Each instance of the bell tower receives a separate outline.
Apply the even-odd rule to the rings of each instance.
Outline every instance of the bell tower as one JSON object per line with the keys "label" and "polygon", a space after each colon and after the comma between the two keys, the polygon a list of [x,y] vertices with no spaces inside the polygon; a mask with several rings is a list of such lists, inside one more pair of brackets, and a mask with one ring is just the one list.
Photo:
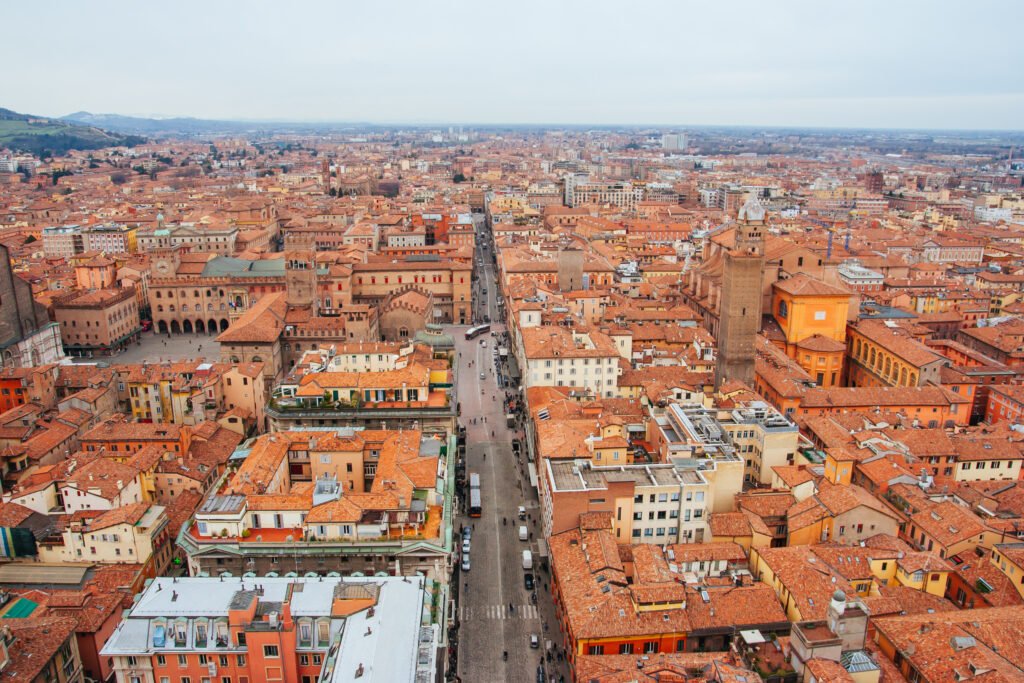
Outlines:
{"label": "bell tower", "polygon": [[737,380],[753,388],[755,375],[756,339],[761,327],[765,259],[764,254],[765,208],[751,199],[739,209],[734,248],[725,253],[722,280],[718,347],[719,351],[715,372],[715,386],[716,392],[727,380]]}

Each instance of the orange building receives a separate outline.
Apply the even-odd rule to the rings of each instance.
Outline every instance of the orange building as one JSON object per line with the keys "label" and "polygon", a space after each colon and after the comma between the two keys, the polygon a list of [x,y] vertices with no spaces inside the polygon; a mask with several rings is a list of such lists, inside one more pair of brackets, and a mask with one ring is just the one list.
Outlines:
{"label": "orange building", "polygon": [[581,516],[579,528],[551,536],[552,594],[569,663],[574,669],[582,656],[595,655],[633,655],[715,650],[727,651],[739,630],[756,629],[771,636],[789,634],[790,624],[770,587],[762,584],[738,585],[732,581],[706,582],[700,588],[686,585],[681,572],[694,571],[703,577],[724,578],[737,561],[746,561],[741,548],[734,543],[652,545],[630,545],[622,555],[612,534],[609,514],[594,513]]}
{"label": "orange building", "polygon": [[1019,424],[1024,416],[1024,387],[1017,385],[1008,385],[990,386],[984,420],[987,424],[993,424],[1004,421],[1013,424]]}
{"label": "orange building", "polygon": [[[253,683],[311,683],[355,680],[372,671],[373,678],[397,681],[434,680],[437,664],[437,628],[421,629],[421,616],[429,597],[422,577],[359,579],[322,576],[238,578],[227,576],[215,578],[156,578],[105,645],[101,655],[112,659],[117,683],[140,681],[233,681]],[[433,634],[429,657],[416,656],[426,634]]]}
{"label": "orange building", "polygon": [[792,277],[773,283],[771,316],[781,329],[781,337],[770,337],[813,378],[819,386],[830,387],[839,385],[842,377],[843,359],[846,348],[846,326],[849,307],[852,296],[849,291],[816,279],[800,272]]}
{"label": "orange building", "polygon": [[19,368],[11,367],[0,369],[0,414],[13,408],[31,402],[37,403],[46,408],[53,407],[57,399],[55,386],[58,365],[48,365]]}
{"label": "orange building", "polygon": [[971,416],[970,406],[971,400],[938,386],[910,387],[852,387],[824,389],[817,388],[808,390],[802,399],[799,411],[800,415],[825,415],[839,413],[869,413],[878,409],[902,414],[922,427],[938,427],[967,426]]}
{"label": "orange building", "polygon": [[119,415],[106,420],[82,436],[80,442],[82,450],[91,452],[105,449],[113,453],[134,453],[149,445],[156,445],[165,452],[183,453],[188,451],[191,444],[191,429],[177,424],[127,422]]}

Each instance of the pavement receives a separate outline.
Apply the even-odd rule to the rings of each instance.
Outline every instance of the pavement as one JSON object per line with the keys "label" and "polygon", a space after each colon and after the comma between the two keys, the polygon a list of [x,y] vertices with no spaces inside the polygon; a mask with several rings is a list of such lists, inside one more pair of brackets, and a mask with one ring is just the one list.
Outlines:
{"label": "pavement", "polygon": [[[472,340],[465,340],[466,325],[449,328],[456,341],[457,389],[462,408],[461,422],[466,428],[466,473],[479,473],[481,480],[482,517],[474,519],[462,515],[456,525],[473,525],[469,572],[457,571],[454,579],[458,592],[458,677],[465,682],[503,681],[530,683],[538,682],[538,666],[542,663],[546,638],[558,644],[563,640],[554,633],[557,623],[548,583],[550,575],[539,563],[537,539],[541,537],[539,501],[527,475],[525,448],[520,460],[513,454],[512,441],[518,435],[506,426],[504,402],[505,392],[496,383],[494,348],[497,338],[506,330],[503,324],[491,322],[491,332]],[[493,265],[486,265],[481,279],[488,287],[487,298],[474,296],[479,314],[488,311],[492,321],[498,320]],[[533,552],[536,602],[525,588],[521,552],[527,548]],[[570,680],[567,665],[553,657],[552,663],[544,662],[544,680]],[[532,536],[526,541],[519,540],[518,529],[522,523]],[[520,521],[517,515],[519,505],[525,506],[530,519]],[[541,648],[530,648],[530,634],[537,634]],[[507,650],[507,662],[501,655]]]}
{"label": "pavement", "polygon": [[217,334],[177,334],[172,336],[160,335],[151,331],[142,333],[139,344],[130,345],[125,351],[108,356],[98,356],[91,358],[75,359],[75,362],[88,363],[106,362],[111,363],[140,363],[144,361],[154,363],[168,360],[175,361],[189,359],[202,359],[215,362],[220,360],[220,349],[216,339]]}

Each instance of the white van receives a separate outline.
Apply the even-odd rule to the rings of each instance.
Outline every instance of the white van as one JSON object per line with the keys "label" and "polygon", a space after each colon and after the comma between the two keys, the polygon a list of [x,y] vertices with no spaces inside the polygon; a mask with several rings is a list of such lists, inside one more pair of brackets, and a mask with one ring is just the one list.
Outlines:
{"label": "white van", "polygon": [[529,534],[527,526],[521,525],[519,528],[519,540],[524,541],[528,541]]}
{"label": "white van", "polygon": [[532,552],[529,550],[524,550],[522,553],[522,564],[524,570],[531,570],[533,567],[532,556]]}

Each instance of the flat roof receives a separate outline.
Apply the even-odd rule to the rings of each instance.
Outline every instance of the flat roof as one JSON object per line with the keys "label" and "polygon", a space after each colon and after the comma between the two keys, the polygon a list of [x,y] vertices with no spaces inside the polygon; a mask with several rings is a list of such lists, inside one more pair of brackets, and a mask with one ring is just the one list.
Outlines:
{"label": "flat roof", "polygon": [[0,565],[0,584],[21,584],[25,585],[48,584],[58,584],[81,585],[86,575],[91,569],[91,565],[47,564],[15,562]]}

